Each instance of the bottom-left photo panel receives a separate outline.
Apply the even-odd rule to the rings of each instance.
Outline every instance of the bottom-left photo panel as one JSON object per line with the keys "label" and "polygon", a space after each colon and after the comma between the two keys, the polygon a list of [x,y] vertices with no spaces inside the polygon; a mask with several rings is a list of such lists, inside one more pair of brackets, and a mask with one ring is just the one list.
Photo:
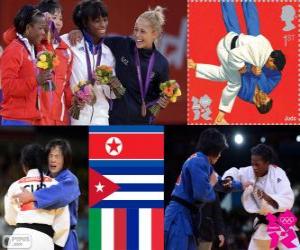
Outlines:
{"label": "bottom-left photo panel", "polygon": [[61,249],[84,250],[88,248],[88,127],[1,127],[0,132],[0,232],[1,238],[0,249],[17,249],[46,250]]}

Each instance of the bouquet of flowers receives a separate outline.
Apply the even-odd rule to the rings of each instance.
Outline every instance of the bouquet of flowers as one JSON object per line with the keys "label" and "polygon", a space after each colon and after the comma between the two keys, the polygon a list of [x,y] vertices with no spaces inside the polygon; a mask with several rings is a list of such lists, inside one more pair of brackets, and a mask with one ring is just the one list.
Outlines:
{"label": "bouquet of flowers", "polygon": [[[177,80],[169,80],[160,84],[160,90],[162,91],[160,95],[161,97],[165,97],[169,98],[170,102],[175,103],[176,103],[177,99],[177,97],[181,96],[181,92],[179,84],[175,81]],[[155,104],[149,108],[149,110],[153,116],[157,116],[161,108],[162,107],[158,104],[160,103],[157,103]]]}
{"label": "bouquet of flowers", "polygon": [[104,65],[100,65],[102,66],[97,66],[95,72],[96,84],[105,85],[110,85],[111,88],[115,94],[117,98],[119,98],[123,95],[124,95],[126,90],[118,79],[114,76],[113,77],[113,72],[112,67],[111,67]]}
{"label": "bouquet of flowers", "polygon": [[[37,57],[37,61],[36,66],[41,70],[51,70],[56,66],[57,66],[59,62],[58,59],[54,53],[49,51],[42,51],[38,53]],[[49,80],[41,84],[42,89],[45,91],[52,91],[56,89],[56,87],[53,81]]]}
{"label": "bouquet of flowers", "polygon": [[97,83],[100,84],[106,85],[109,84],[111,79],[113,75],[113,72],[112,67],[111,67],[104,65],[100,65],[102,66],[97,66],[95,72]]}
{"label": "bouquet of flowers", "polygon": [[73,91],[75,98],[75,100],[72,105],[69,111],[70,111],[70,114],[73,118],[78,120],[79,119],[80,111],[80,106],[87,104],[90,105],[94,105],[96,101],[96,96],[93,90],[93,86],[90,81],[81,81],[76,85],[74,86]]}

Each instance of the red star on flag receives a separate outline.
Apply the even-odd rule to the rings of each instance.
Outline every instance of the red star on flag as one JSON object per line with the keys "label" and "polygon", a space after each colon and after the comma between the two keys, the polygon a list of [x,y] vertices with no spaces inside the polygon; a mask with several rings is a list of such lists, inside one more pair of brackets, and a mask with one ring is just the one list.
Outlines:
{"label": "red star on flag", "polygon": [[110,150],[110,154],[113,150],[114,151],[118,152],[118,147],[120,144],[121,143],[116,143],[115,139],[114,137],[112,143],[107,143],[108,146],[109,144]]}
{"label": "red star on flag", "polygon": [[120,186],[119,186],[103,176],[91,168],[89,168],[89,206],[91,207],[95,205],[105,198],[106,197],[110,195],[119,189],[120,189]]}
{"label": "red star on flag", "polygon": [[123,148],[123,144],[121,140],[117,137],[111,137],[107,139],[105,143],[105,149],[108,155],[109,154],[111,156],[116,156],[120,154],[121,153]]}

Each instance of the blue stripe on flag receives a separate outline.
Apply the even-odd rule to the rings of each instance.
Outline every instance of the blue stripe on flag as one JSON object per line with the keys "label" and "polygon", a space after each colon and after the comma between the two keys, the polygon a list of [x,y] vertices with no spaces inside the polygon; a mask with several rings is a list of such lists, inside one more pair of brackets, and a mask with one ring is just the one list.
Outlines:
{"label": "blue stripe on flag", "polygon": [[124,167],[92,167],[94,170],[98,172],[102,175],[163,175],[164,173],[164,169],[160,167],[151,167],[147,168],[141,167],[128,167],[122,166]]}
{"label": "blue stripe on flag", "polygon": [[139,250],[139,209],[128,209],[127,212],[127,249],[134,250]]}
{"label": "blue stripe on flag", "polygon": [[89,128],[89,132],[162,132],[164,131],[164,127],[162,126],[155,126],[151,125],[153,126],[90,126]]}
{"label": "blue stripe on flag", "polygon": [[103,200],[101,201],[92,207],[93,208],[163,208],[164,206],[164,201],[162,200],[128,200]]}
{"label": "blue stripe on flag", "polygon": [[119,188],[118,192],[131,191],[164,191],[164,184],[117,184],[120,186],[120,190]]}
{"label": "blue stripe on flag", "polygon": [[118,161],[110,160],[105,161],[103,160],[94,160],[90,159],[89,162],[89,166],[92,167],[139,167],[143,168],[154,167],[164,167],[164,161],[162,160],[116,160]]}

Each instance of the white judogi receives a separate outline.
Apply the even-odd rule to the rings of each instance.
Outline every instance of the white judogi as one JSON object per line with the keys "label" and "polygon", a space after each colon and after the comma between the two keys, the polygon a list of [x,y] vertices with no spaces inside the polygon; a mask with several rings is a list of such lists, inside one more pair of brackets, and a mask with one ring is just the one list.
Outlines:
{"label": "white judogi", "polygon": [[[227,81],[227,86],[224,88],[219,106],[219,109],[225,112],[230,113],[232,109],[235,99],[241,87],[241,77],[238,71],[240,69],[244,66],[246,62],[250,64],[261,68],[264,66],[273,50],[269,41],[263,35],[253,36],[229,32],[225,37],[220,40],[217,46],[217,51],[218,57],[221,63],[221,66],[206,64],[197,64],[196,71],[196,77],[214,81]],[[240,35],[236,42],[236,48],[232,50],[230,48],[232,39],[237,35]]]}
{"label": "white judogi", "polygon": [[[12,198],[12,196],[21,192],[21,188],[23,187],[32,192],[37,191],[40,187],[40,175],[38,169],[30,169],[26,176],[13,183],[9,188],[4,200],[5,210],[4,218],[9,225],[15,225],[18,223],[26,223],[30,224],[34,223],[51,225],[55,233],[53,239],[47,235],[36,230],[21,227],[14,230],[13,235],[30,235],[32,240],[31,248],[28,250],[54,250],[54,243],[62,247],[64,246],[68,238],[70,226],[70,216],[68,206],[62,208],[49,210],[37,209],[34,206],[34,202],[26,204],[20,207],[16,200]],[[47,176],[44,176],[43,188],[49,187],[58,183],[56,180]],[[7,249],[13,249],[12,247]]]}
{"label": "white judogi", "polygon": [[[78,120],[71,118],[71,125],[110,125],[108,120],[109,116],[109,104],[108,99],[114,99],[117,97],[115,95],[108,85],[95,85],[94,90],[97,100],[93,106],[87,105],[80,111],[80,115]],[[77,45],[72,47],[68,39],[68,34],[61,36],[61,37],[66,44],[69,45],[74,55],[72,70],[70,81],[71,88],[78,83],[83,80],[88,80],[88,76],[87,63],[84,43],[86,42],[83,38]],[[100,65],[104,65],[109,66],[113,68],[113,73],[115,76],[115,59],[110,49],[106,45],[102,43],[102,52],[101,61]],[[96,69],[97,55],[94,55],[88,50],[90,61],[91,59],[91,68],[94,73],[95,67]],[[87,49],[89,45],[86,43]]]}
{"label": "white judogi", "polygon": [[[251,182],[254,184],[247,187],[244,191],[242,197],[242,203],[245,210],[249,213],[255,213],[263,215],[270,213],[284,212],[288,209],[291,209],[294,203],[294,194],[291,188],[289,180],[286,175],[285,171],[278,167],[270,164],[268,172],[265,176],[256,178],[252,166],[236,169],[238,168],[231,168],[225,172],[222,178],[229,176],[231,176],[235,179],[243,183],[247,182]],[[264,224],[259,224],[255,232],[252,236],[250,244],[248,249],[255,250],[268,249],[270,248],[263,248],[270,245],[270,238],[267,232],[267,226]],[[255,187],[263,191],[278,203],[278,209],[276,209],[270,205],[263,199],[259,199],[254,191]],[[299,242],[297,238],[293,243],[299,247]],[[278,247],[280,249],[287,249],[280,243]],[[256,224],[257,220],[255,220],[254,225]],[[300,249],[300,248],[292,248],[294,249]]]}

